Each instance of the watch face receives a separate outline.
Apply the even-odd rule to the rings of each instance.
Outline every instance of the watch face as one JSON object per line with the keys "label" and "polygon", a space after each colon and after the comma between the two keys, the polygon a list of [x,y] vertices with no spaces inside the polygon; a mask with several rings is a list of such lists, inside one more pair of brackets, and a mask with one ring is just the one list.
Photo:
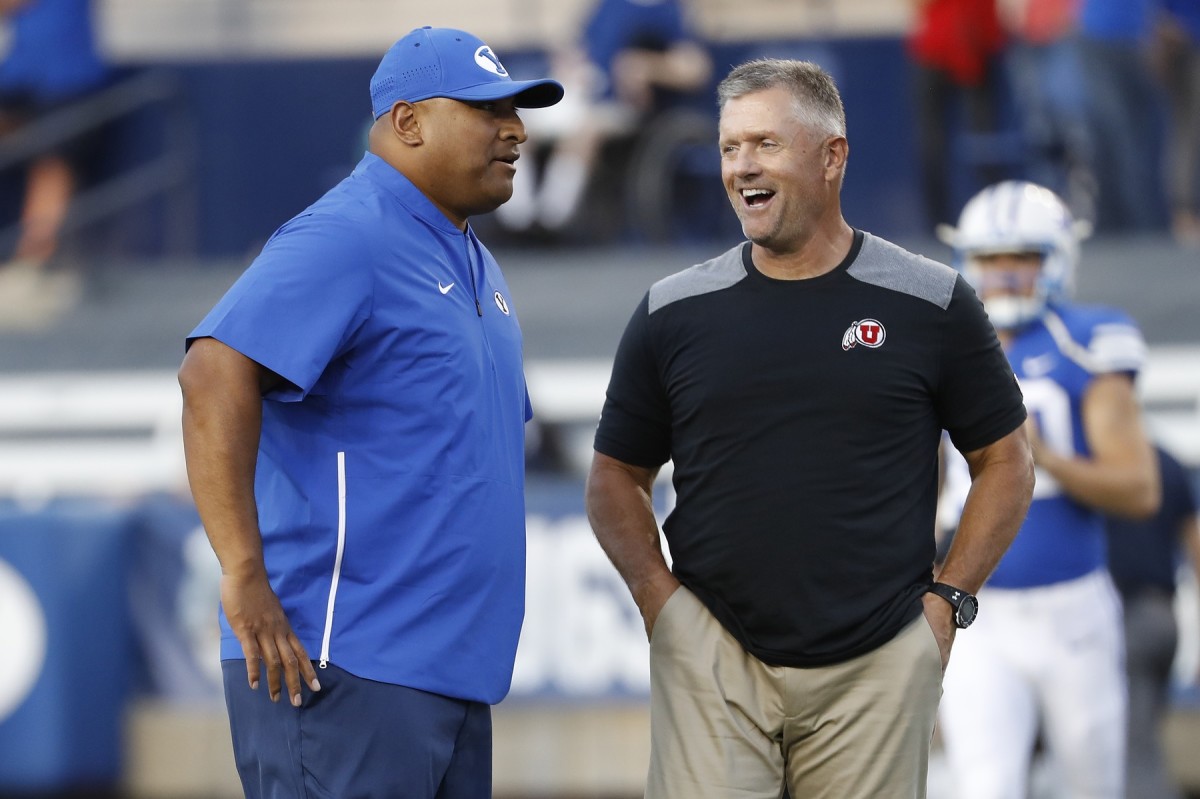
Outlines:
{"label": "watch face", "polygon": [[974,596],[967,595],[961,602],[956,613],[956,623],[961,628],[965,628],[971,625],[977,616],[978,610],[978,603]]}

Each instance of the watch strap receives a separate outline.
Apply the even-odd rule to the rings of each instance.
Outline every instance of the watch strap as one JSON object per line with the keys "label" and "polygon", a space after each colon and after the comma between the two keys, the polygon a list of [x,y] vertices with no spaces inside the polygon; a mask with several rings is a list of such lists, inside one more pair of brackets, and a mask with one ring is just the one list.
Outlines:
{"label": "watch strap", "polygon": [[934,582],[928,590],[944,599],[957,609],[960,607],[964,599],[971,594],[968,592],[945,583],[938,582]]}
{"label": "watch strap", "polygon": [[945,583],[935,582],[928,588],[928,592],[936,594],[947,601],[955,609],[954,620],[957,627],[964,628],[970,626],[974,621],[978,611],[978,600],[967,591]]}

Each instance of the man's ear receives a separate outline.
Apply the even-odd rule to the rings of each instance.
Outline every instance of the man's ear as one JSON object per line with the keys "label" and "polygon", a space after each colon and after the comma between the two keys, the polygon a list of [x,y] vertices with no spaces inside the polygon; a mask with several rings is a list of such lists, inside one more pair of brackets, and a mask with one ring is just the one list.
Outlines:
{"label": "man's ear", "polygon": [[849,147],[847,138],[840,136],[834,136],[827,140],[824,166],[831,176],[837,177],[843,174],[848,157]]}
{"label": "man's ear", "polygon": [[417,110],[414,104],[404,101],[398,101],[389,112],[389,117],[393,134],[403,143],[412,146],[423,144],[423,136]]}

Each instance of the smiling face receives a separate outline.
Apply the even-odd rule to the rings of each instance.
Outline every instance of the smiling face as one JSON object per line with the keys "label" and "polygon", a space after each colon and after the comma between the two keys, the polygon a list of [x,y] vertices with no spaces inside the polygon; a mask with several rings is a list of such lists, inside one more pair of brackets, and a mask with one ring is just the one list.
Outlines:
{"label": "smiling face", "polygon": [[844,136],[829,136],[809,125],[797,114],[797,101],[787,89],[779,85],[729,99],[721,110],[719,138],[723,184],[748,240],[774,253],[795,252],[812,238],[822,221],[834,214],[840,219],[839,192],[847,148]]}
{"label": "smiling face", "polygon": [[422,151],[421,171],[426,177],[421,188],[438,208],[461,227],[468,217],[493,211],[511,197],[520,144],[526,141],[527,136],[512,99],[472,102],[459,101],[446,98],[432,98],[413,105],[415,119],[419,125]]}

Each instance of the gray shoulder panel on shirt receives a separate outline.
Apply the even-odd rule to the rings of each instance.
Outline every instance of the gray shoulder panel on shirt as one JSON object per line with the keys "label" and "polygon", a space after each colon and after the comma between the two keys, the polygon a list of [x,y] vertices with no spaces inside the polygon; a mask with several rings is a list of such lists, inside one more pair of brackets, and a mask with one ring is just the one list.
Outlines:
{"label": "gray shoulder panel on shirt", "polygon": [[747,277],[741,254],[744,244],[740,242],[737,246],[710,260],[664,278],[653,284],[649,292],[648,313],[651,314],[676,301],[729,288]]}
{"label": "gray shoulder panel on shirt", "polygon": [[922,256],[911,253],[892,243],[865,232],[864,239],[858,256],[848,270],[848,274],[859,281],[906,294],[930,302],[944,310],[949,307],[958,273],[950,267]]}

